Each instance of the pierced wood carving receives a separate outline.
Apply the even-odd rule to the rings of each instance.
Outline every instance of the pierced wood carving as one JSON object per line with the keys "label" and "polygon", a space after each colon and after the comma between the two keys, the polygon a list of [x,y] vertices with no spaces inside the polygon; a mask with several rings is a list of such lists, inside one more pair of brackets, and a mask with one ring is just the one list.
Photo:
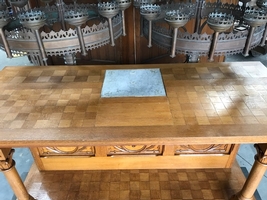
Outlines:
{"label": "pierced wood carving", "polygon": [[108,155],[158,155],[162,154],[162,146],[160,145],[125,145],[121,146],[109,146],[108,149]]}
{"label": "pierced wood carving", "polygon": [[95,153],[94,147],[92,146],[79,146],[75,147],[44,147],[38,148],[40,156],[44,156],[65,155],[78,155],[82,156],[84,155],[89,156],[93,156]]}
{"label": "pierced wood carving", "polygon": [[226,154],[230,152],[231,145],[225,144],[208,144],[204,145],[180,145],[176,146],[175,150],[175,154],[191,154],[189,153],[196,154],[214,154],[221,153]]}

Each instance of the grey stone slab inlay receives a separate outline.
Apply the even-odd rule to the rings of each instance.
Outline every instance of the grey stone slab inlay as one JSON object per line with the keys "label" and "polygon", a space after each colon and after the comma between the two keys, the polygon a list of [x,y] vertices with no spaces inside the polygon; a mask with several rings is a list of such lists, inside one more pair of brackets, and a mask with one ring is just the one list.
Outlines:
{"label": "grey stone slab inlay", "polygon": [[159,69],[133,69],[129,70],[106,70],[105,76],[101,93],[101,97],[143,97],[162,96],[166,96],[164,85],[162,80],[161,73]]}

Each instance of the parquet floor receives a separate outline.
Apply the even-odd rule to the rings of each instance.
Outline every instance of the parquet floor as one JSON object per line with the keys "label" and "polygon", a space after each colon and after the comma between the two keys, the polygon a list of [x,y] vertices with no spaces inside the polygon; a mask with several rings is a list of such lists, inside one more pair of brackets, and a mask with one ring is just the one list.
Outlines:
{"label": "parquet floor", "polygon": [[164,199],[168,200],[171,199],[182,200],[186,199],[203,200],[207,199],[212,200],[227,200],[235,193],[239,191],[242,187],[245,179],[243,173],[236,162],[232,169],[198,169],[176,170],[121,170],[77,171],[61,171],[39,172],[34,164],[26,179],[25,184],[30,194],[35,198],[39,200],[136,200],[151,199],[155,200]]}

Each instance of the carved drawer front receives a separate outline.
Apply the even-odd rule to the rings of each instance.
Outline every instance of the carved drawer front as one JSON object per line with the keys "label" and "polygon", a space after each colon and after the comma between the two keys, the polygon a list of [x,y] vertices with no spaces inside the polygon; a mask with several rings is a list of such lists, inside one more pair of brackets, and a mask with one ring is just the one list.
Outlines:
{"label": "carved drawer front", "polygon": [[76,147],[39,147],[38,149],[40,157],[41,156],[68,156],[72,155],[83,156],[94,156],[95,152],[94,147],[92,146],[80,146]]}
{"label": "carved drawer front", "polygon": [[231,150],[231,144],[204,144],[202,145],[179,145],[175,146],[175,153],[176,155],[181,154],[229,154]]}
{"label": "carved drawer front", "polygon": [[119,155],[161,155],[162,153],[162,146],[160,145],[125,145],[121,146],[108,146],[107,150],[107,154],[110,156]]}

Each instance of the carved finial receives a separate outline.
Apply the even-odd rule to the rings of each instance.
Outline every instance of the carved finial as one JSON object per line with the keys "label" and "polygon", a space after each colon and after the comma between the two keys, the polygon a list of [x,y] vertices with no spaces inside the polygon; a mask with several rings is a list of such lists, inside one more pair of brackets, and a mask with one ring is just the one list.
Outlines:
{"label": "carved finial", "polygon": [[[0,170],[7,170],[13,166],[12,160],[13,162],[12,158],[15,151],[14,149],[10,149],[10,153],[9,151],[8,155],[4,156],[0,158]],[[2,151],[1,148],[0,151]]]}
{"label": "carved finial", "polygon": [[254,147],[256,148],[257,152],[256,157],[255,155],[255,159],[257,159],[260,163],[265,164],[267,165],[267,144],[255,144]]}

